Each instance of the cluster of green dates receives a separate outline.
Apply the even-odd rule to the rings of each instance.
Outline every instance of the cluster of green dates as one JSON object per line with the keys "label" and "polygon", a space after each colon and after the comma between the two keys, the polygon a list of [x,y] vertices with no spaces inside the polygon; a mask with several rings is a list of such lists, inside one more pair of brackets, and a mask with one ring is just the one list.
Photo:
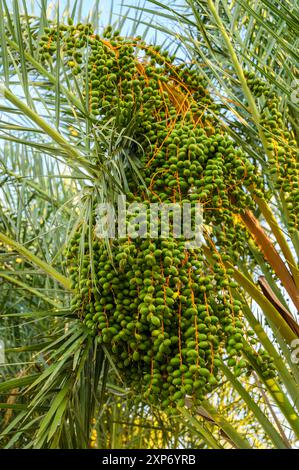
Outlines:
{"label": "cluster of green dates", "polygon": [[299,177],[299,152],[296,140],[293,139],[291,134],[284,124],[282,113],[279,111],[281,98],[276,95],[263,80],[255,77],[253,73],[249,73],[246,78],[250,89],[256,97],[260,97],[264,100],[260,123],[263,129],[267,142],[268,158],[268,162],[273,179],[274,187],[279,191],[283,191],[285,200],[285,207],[288,213],[288,230],[291,235],[299,229],[299,189],[298,185]]}
{"label": "cluster of green dates", "polygon": [[[186,395],[192,396],[197,404],[221,381],[220,367],[225,349],[229,366],[243,369],[247,366],[242,356],[244,329],[240,302],[229,295],[229,288],[236,287],[229,275],[217,261],[213,270],[206,266],[199,248],[186,252],[184,239],[154,239],[119,240],[113,244],[112,258],[108,253],[104,241],[94,240],[92,247],[92,262],[89,242],[85,242],[83,263],[80,268],[77,263],[82,245],[82,234],[78,231],[71,244],[68,261],[74,288],[78,291],[72,302],[72,309],[79,314],[87,327],[94,334],[99,334],[98,339],[108,347],[126,385],[154,404],[158,403],[166,410],[171,411],[178,405],[183,405]],[[250,342],[250,331],[247,338]]]}
{"label": "cluster of green dates", "polygon": [[[162,52],[158,46],[148,46],[139,38],[123,38],[109,26],[102,37],[94,33],[89,25],[70,25],[46,30],[42,38],[40,53],[45,61],[56,61],[54,44],[59,42],[63,59],[68,67],[70,75],[88,82],[83,88],[88,104],[88,110],[96,122],[113,124],[117,130],[131,133],[129,152],[138,160],[141,178],[134,178],[129,170],[126,179],[131,200],[147,204],[156,203],[201,203],[204,209],[205,233],[206,242],[212,253],[213,263],[207,262],[202,247],[187,249],[184,238],[169,234],[168,238],[120,238],[107,241],[97,238],[96,231],[91,227],[92,237],[88,237],[79,226],[67,250],[68,265],[75,293],[72,302],[72,308],[88,328],[109,350],[125,384],[153,404],[157,404],[169,412],[184,404],[186,395],[191,395],[197,404],[221,382],[221,365],[224,360],[239,375],[248,366],[243,356],[244,343],[254,343],[253,334],[245,325],[241,302],[234,297],[235,284],[230,269],[225,268],[224,261],[234,262],[246,254],[247,232],[239,217],[243,210],[254,207],[252,194],[263,198],[263,180],[244,153],[238,148],[217,120],[218,108],[207,91],[207,83],[195,68],[176,64],[167,52]],[[118,156],[124,168],[131,167],[127,152]]]}

